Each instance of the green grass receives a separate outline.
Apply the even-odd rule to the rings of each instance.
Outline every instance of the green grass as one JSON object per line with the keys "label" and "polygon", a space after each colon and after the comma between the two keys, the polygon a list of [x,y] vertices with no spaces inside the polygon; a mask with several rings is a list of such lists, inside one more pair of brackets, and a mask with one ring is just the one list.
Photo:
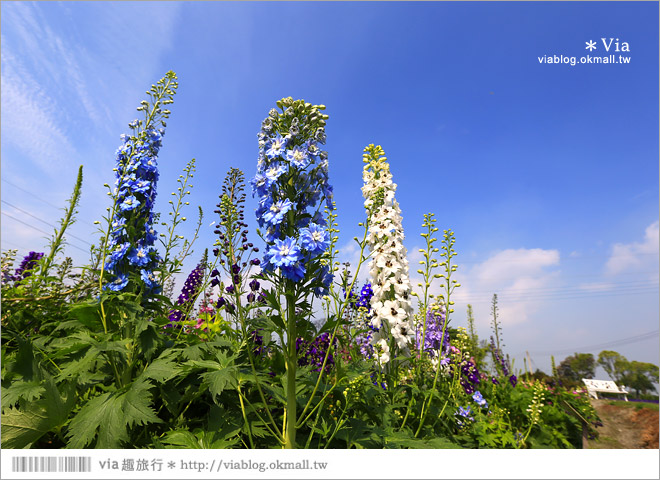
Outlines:
{"label": "green grass", "polygon": [[608,405],[614,405],[629,408],[641,409],[644,408],[656,411],[659,411],[659,405],[654,403],[638,402],[631,401],[627,402],[623,400],[610,400]]}

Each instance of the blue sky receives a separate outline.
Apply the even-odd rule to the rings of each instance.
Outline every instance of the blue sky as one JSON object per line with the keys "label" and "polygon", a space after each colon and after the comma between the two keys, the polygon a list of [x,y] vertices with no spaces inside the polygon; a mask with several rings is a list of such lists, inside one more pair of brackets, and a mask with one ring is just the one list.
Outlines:
{"label": "blue sky", "polygon": [[[456,233],[460,283],[453,326],[466,325],[466,303],[473,304],[480,337],[488,339],[491,294],[498,292],[505,348],[521,368],[524,351],[529,351],[534,366],[549,372],[551,352],[558,362],[571,353],[614,349],[632,359],[658,363],[658,172],[658,4],[653,2],[314,3],[3,2],[1,7],[2,109],[2,249],[18,248],[21,254],[45,248],[44,233],[52,230],[71,191],[78,165],[85,165],[80,221],[72,228],[67,253],[84,265],[88,244],[97,238],[94,225],[109,204],[102,184],[112,182],[113,154],[148,87],[171,69],[178,74],[180,84],[159,159],[161,170],[157,208],[166,211],[168,196],[187,161],[197,158],[197,174],[188,217],[195,217],[196,204],[205,209],[204,231],[186,268],[191,269],[214,239],[210,224],[225,173],[233,165],[252,177],[256,168],[257,130],[275,101],[287,95],[327,106],[330,173],[338,207],[341,251],[347,261],[356,257],[352,241],[364,216],[361,194],[362,149],[369,143],[382,144],[390,162],[402,211],[412,270],[419,259],[423,213],[435,212],[439,229],[452,229]],[[604,55],[628,56],[630,64],[542,64],[538,57]],[[614,52],[616,41],[628,44],[630,52]],[[615,39],[607,53],[601,38]],[[584,44],[595,40],[597,49],[590,53]]]}

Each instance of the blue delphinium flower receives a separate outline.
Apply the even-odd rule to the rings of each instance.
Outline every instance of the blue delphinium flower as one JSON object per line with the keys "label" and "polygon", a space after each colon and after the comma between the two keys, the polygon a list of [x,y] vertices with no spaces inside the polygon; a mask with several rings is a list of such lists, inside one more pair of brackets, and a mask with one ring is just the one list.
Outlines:
{"label": "blue delphinium flower", "polygon": [[149,249],[142,247],[132,249],[128,256],[129,261],[131,265],[143,267],[149,262]]}
{"label": "blue delphinium flower", "polygon": [[318,224],[310,223],[308,227],[301,229],[300,233],[301,247],[308,251],[312,258],[313,258],[324,252],[330,244],[330,236],[328,232]]}
{"label": "blue delphinium flower", "polygon": [[126,290],[141,294],[142,302],[149,302],[161,289],[155,273],[161,260],[154,245],[158,235],[153,226],[154,220],[153,208],[156,197],[156,185],[159,178],[157,159],[164,133],[165,121],[171,112],[163,106],[173,103],[173,97],[178,87],[176,75],[170,71],[147,92],[151,101],[143,101],[137,110],[144,112],[145,120],[135,120],[128,125],[132,132],[121,136],[121,144],[115,153],[116,159],[115,169],[116,181],[110,192],[113,200],[112,214],[103,253],[105,258],[102,273],[104,289],[118,291]]}
{"label": "blue delphinium flower", "polygon": [[282,137],[278,132],[275,137],[271,141],[269,147],[265,152],[268,158],[272,159],[281,155],[284,153],[287,143],[287,139]]}
{"label": "blue delphinium flower", "polygon": [[480,406],[486,408],[488,408],[488,404],[486,400],[486,398],[485,400],[480,392],[481,391],[476,391],[473,395],[472,397],[475,402]]}
{"label": "blue delphinium flower", "polygon": [[471,395],[475,392],[477,386],[480,382],[480,373],[477,368],[475,364],[472,360],[468,360],[461,365],[461,371],[462,377],[460,382],[466,394]]}
{"label": "blue delphinium flower", "polygon": [[370,302],[373,295],[373,290],[371,284],[368,282],[363,285],[363,286],[360,292],[359,298],[356,303],[356,307],[360,308],[361,307],[366,308],[369,313],[371,307]]}
{"label": "blue delphinium flower", "polygon": [[496,368],[501,371],[503,376],[508,376],[510,371],[509,364],[506,358],[503,357],[501,350],[497,348],[493,336],[490,336],[490,342],[489,347],[494,358],[494,363]]}
{"label": "blue delphinium flower", "polygon": [[154,245],[157,238],[157,233],[153,226],[154,219],[152,210],[156,195],[156,182],[158,178],[157,164],[156,160],[164,131],[150,127],[134,136],[123,136],[124,144],[117,150],[117,179],[115,183],[115,213],[111,223],[109,243],[110,254],[105,266],[108,274],[106,288],[115,291],[121,291],[127,286],[133,273],[136,279],[141,279],[145,293],[159,293],[160,287],[153,272],[160,259]]}
{"label": "blue delphinium flower", "polygon": [[512,387],[516,387],[517,383],[517,378],[516,376],[512,374],[509,378],[509,383],[510,383]]}
{"label": "blue delphinium flower", "polygon": [[119,273],[112,282],[107,285],[107,288],[113,291],[119,291],[126,287],[128,283],[128,275],[121,273]]}
{"label": "blue delphinium flower", "polygon": [[286,158],[295,166],[299,168],[305,168],[309,161],[309,157],[308,148],[305,148],[305,146],[296,146],[292,149],[286,151]]}
{"label": "blue delphinium flower", "polygon": [[319,111],[324,108],[288,98],[277,103],[284,113],[272,110],[262,124],[262,128],[258,135],[259,147],[259,156],[256,175],[251,181],[253,195],[257,196],[259,203],[255,212],[262,237],[268,245],[261,264],[264,273],[274,273],[277,268],[286,279],[298,282],[313,274],[314,279],[314,294],[319,296],[327,293],[333,277],[328,265],[322,264],[310,269],[308,264],[324,253],[331,243],[326,221],[319,210],[321,201],[325,200],[328,207],[332,209],[332,188],[328,182],[328,169],[327,154],[318,148],[319,139],[325,139],[324,128],[326,116]]}
{"label": "blue delphinium flower", "polygon": [[274,245],[270,248],[269,253],[271,255],[270,262],[277,267],[291,266],[301,259],[301,251],[295,239],[291,237],[287,237],[282,240],[275,240]]}
{"label": "blue delphinium flower", "polygon": [[283,219],[286,214],[293,206],[292,202],[288,198],[277,202],[271,203],[264,215],[263,218],[266,223],[270,225],[277,225],[281,223]]}

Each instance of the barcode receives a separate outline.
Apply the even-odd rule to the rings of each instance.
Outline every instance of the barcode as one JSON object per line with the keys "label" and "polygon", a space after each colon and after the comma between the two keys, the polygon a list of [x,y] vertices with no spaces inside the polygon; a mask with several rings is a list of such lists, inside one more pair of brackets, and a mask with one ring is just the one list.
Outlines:
{"label": "barcode", "polygon": [[12,457],[12,472],[91,472],[91,457],[77,457],[34,456],[30,457]]}

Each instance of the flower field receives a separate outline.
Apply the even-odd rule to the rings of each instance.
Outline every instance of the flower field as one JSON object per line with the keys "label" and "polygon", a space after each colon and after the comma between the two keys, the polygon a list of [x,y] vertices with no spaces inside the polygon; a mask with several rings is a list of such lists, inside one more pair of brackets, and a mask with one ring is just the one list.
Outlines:
{"label": "flower field", "polygon": [[[178,85],[176,74],[170,72],[150,88],[116,153],[114,185],[108,185],[109,207],[87,265],[74,265],[64,250],[66,230],[75,221],[83,179],[82,166],[61,222],[43,252],[32,252],[21,260],[12,249],[2,256],[2,448],[369,448],[579,448],[600,422],[584,391],[563,388],[556,375],[540,380],[513,368],[505,352],[495,299],[493,303],[493,337],[481,342],[473,329],[453,327],[457,239],[451,229],[440,230],[431,211],[421,219],[422,257],[418,270],[423,282],[413,286],[394,174],[383,148],[370,143],[363,151],[364,234],[355,240],[360,255],[357,264],[341,263],[337,246],[340,236],[331,180],[335,177],[326,144],[326,107],[284,97],[267,114],[258,133],[258,154],[254,171],[228,170],[214,214],[215,244],[197,245],[204,214],[199,207],[196,233],[189,239],[180,234],[196,169],[194,159],[182,167],[178,189],[164,207],[157,196],[159,150],[167,147],[165,132]],[[243,208],[248,193],[259,201],[254,217]],[[182,267],[191,254],[197,267],[186,273]],[[180,292],[175,291],[176,278],[185,279]],[[360,284],[357,280],[366,270],[369,280]]]}

